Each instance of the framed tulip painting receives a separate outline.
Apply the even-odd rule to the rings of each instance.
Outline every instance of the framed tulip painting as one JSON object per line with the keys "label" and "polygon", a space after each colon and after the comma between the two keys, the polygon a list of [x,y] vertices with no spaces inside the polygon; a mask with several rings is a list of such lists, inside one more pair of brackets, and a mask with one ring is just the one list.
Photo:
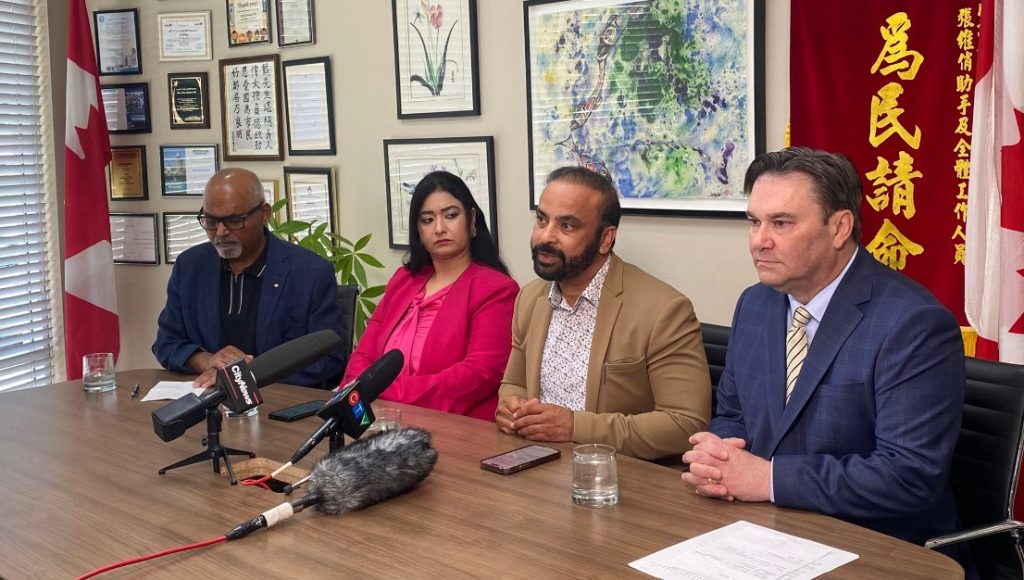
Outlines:
{"label": "framed tulip painting", "polygon": [[524,4],[527,63],[527,88],[531,208],[535,208],[548,172],[565,165],[585,166],[609,177],[617,188],[625,214],[744,216],[747,200],[742,188],[745,170],[757,153],[764,150],[763,111],[763,54],[764,0],[607,0],[577,1],[528,0]]}
{"label": "framed tulip painting", "polygon": [[398,118],[480,115],[476,27],[476,0],[392,0],[395,52],[396,84]]}

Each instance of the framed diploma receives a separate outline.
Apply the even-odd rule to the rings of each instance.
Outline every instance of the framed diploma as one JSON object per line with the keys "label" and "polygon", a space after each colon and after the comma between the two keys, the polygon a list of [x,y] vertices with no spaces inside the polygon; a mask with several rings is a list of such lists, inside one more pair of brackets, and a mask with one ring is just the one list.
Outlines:
{"label": "framed diploma", "polygon": [[288,154],[293,155],[336,155],[334,131],[333,102],[330,57],[322,57],[287,61],[283,62],[285,98],[288,124]]}
{"label": "framed diploma", "polygon": [[173,264],[178,256],[186,250],[196,245],[209,242],[207,232],[198,224],[197,213],[164,212],[163,219],[164,259],[166,264]]}
{"label": "framed diploma", "polygon": [[212,59],[211,27],[211,15],[209,11],[195,12],[165,13],[158,14],[159,45],[160,49],[159,61],[183,61],[206,60]]}
{"label": "framed diploma", "polygon": [[278,45],[282,47],[315,43],[315,20],[313,0],[277,0]]}
{"label": "framed diploma", "polygon": [[250,44],[271,43],[271,29],[269,4],[270,0],[226,0],[229,48]]}
{"label": "framed diploma", "polygon": [[161,149],[161,175],[162,195],[171,197],[182,196],[202,196],[207,182],[219,170],[218,151],[217,145],[163,145]]}
{"label": "framed diploma", "polygon": [[111,213],[109,217],[114,264],[134,264],[159,265],[159,257],[156,238],[157,233],[157,214]]}
{"label": "framed diploma", "polygon": [[152,131],[150,115],[150,104],[148,83],[128,83],[124,84],[101,85],[101,90],[108,132],[112,134],[125,133],[148,133]]}
{"label": "framed diploma", "polygon": [[208,75],[205,71],[191,73],[168,73],[168,97],[171,129],[210,129],[209,108]]}
{"label": "framed diploma", "polygon": [[121,9],[117,10],[98,10],[93,12],[94,31],[96,39],[97,63],[100,75],[133,75],[142,73],[139,33],[139,24],[138,9]]}
{"label": "framed diploma", "polygon": [[[273,206],[277,204],[281,199],[280,181],[277,179],[260,179],[263,188],[266,201]],[[280,224],[287,220],[287,207],[283,207],[282,209],[275,213],[274,217]]]}
{"label": "framed diploma", "polygon": [[235,59],[226,59],[219,61],[220,69],[222,136],[225,149],[224,156],[225,161],[262,160],[283,160],[279,76],[280,61],[277,54],[264,56]]}
{"label": "framed diploma", "polygon": [[146,146],[117,146],[111,148],[111,162],[109,166],[110,188],[110,199],[114,201],[137,200],[148,200],[148,194],[146,159]]}
{"label": "framed diploma", "polygon": [[409,229],[416,226],[409,223],[409,213],[412,194],[417,184],[427,173],[437,170],[447,171],[460,177],[466,184],[483,213],[485,221],[496,245],[498,241],[494,168],[494,141],[492,136],[410,139],[388,139],[384,141],[388,219],[389,248],[408,248]]}
{"label": "framed diploma", "polygon": [[285,167],[284,172],[289,219],[318,224],[327,223],[329,232],[337,232],[337,216],[335,210],[334,172],[332,168]]}

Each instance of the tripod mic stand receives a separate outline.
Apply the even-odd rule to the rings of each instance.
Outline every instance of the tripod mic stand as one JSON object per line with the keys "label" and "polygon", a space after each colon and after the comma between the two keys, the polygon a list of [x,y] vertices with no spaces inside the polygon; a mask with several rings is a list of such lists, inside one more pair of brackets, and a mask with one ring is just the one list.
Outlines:
{"label": "tripod mic stand", "polygon": [[170,470],[201,462],[208,458],[212,460],[214,474],[220,472],[220,460],[223,460],[230,478],[231,485],[237,485],[238,481],[235,476],[228,455],[245,455],[251,458],[257,456],[253,452],[223,447],[220,442],[220,435],[222,424],[222,415],[216,405],[206,410],[207,418],[207,435],[204,441],[206,450],[160,469],[158,473],[163,475]]}

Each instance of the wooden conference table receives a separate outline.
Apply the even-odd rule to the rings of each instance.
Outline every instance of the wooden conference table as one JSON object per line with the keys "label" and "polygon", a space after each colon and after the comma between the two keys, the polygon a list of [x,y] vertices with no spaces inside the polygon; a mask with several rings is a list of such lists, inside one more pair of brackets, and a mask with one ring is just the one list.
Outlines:
{"label": "wooden conference table", "polygon": [[[560,444],[562,459],[506,477],[479,469],[479,459],[521,446],[524,440],[501,434],[488,422],[407,406],[401,406],[404,424],[429,430],[440,456],[434,472],[423,484],[408,493],[364,510],[333,517],[309,509],[273,528],[236,540],[107,572],[102,578],[347,578],[477,577],[482,578],[648,577],[628,567],[628,563],[660,549],[741,519],[857,553],[861,557],[829,574],[836,578],[962,578],[960,566],[945,556],[833,518],[761,504],[728,503],[696,496],[672,469],[619,455],[620,505],[599,511],[572,505],[569,496],[571,445]],[[99,394],[84,393],[80,380],[0,395],[0,579],[72,577],[111,563],[219,536],[238,523],[288,499],[282,495],[252,487],[230,486],[226,476],[214,474],[209,461],[158,475],[157,469],[199,451],[205,421],[171,443],[161,442],[152,431],[150,413],[165,402],[143,403],[130,397],[131,386],[141,383],[143,395],[158,381],[175,375],[149,370],[120,372],[116,391]],[[268,411],[325,396],[322,391],[279,385],[260,390],[266,399],[257,418],[223,420],[222,443],[282,462],[320,422],[316,417],[289,423],[268,420]],[[307,469],[326,452],[326,442],[299,465]]]}

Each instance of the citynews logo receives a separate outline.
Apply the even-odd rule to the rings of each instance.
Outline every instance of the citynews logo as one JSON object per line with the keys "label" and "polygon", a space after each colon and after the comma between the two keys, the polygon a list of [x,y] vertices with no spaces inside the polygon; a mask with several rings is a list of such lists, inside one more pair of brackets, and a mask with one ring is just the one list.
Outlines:
{"label": "citynews logo", "polygon": [[231,366],[231,370],[235,384],[246,404],[250,405],[254,404],[251,396],[249,392],[249,388],[243,376],[241,366],[236,364]]}

